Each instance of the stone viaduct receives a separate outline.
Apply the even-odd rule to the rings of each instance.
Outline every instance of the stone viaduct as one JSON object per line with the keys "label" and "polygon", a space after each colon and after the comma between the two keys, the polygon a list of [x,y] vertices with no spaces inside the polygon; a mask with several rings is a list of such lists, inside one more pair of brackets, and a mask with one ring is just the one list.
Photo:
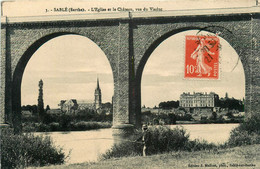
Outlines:
{"label": "stone viaduct", "polygon": [[7,123],[12,125],[18,130],[21,126],[21,82],[26,65],[36,50],[42,45],[49,40],[56,37],[69,34],[81,35],[90,39],[94,42],[102,49],[110,63],[113,74],[114,83],[113,116],[113,128],[119,132],[124,129],[141,126],[140,114],[141,110],[141,81],[143,69],[150,55],[159,44],[169,37],[177,33],[188,30],[203,30],[214,33],[226,40],[237,52],[242,62],[245,73],[246,86],[245,107],[246,113],[260,113],[260,48],[260,11],[259,7],[253,7],[249,8],[215,9],[177,11],[117,13],[105,14],[93,14],[58,16],[13,17],[1,16],[1,63],[0,116],[1,123]]}

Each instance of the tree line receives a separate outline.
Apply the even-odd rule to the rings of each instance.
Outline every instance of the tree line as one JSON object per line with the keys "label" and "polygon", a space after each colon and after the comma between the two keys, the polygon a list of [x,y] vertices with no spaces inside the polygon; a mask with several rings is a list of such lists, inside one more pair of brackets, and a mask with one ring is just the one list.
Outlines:
{"label": "tree line", "polygon": [[[244,103],[240,100],[233,98],[222,98],[216,101],[216,107],[224,108],[228,108],[230,110],[237,110],[241,112],[245,111],[244,110]],[[167,101],[161,102],[159,103],[159,107],[160,109],[164,109],[169,110],[169,109],[178,108],[179,106],[179,100],[175,101]]]}

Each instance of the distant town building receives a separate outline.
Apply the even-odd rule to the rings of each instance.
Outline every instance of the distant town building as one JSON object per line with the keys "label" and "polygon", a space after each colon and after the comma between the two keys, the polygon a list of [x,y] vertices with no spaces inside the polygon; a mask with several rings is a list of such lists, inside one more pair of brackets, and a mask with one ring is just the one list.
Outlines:
{"label": "distant town building", "polygon": [[55,115],[53,114],[57,115],[61,115],[62,114],[61,109],[51,109],[47,111],[47,114],[50,114]]}
{"label": "distant town building", "polygon": [[71,99],[69,100],[61,100],[59,106],[60,106],[62,111],[65,112],[70,113],[68,112],[72,113],[70,112],[75,112],[77,109],[78,108],[77,101],[76,99]]}
{"label": "distant town building", "polygon": [[102,109],[102,98],[101,89],[99,85],[99,79],[97,79],[97,86],[95,90],[94,96],[95,98],[93,103],[93,101],[85,100],[79,100],[73,99],[65,100],[61,100],[59,104],[60,108],[63,112],[70,113],[74,113],[79,110],[90,109],[90,110],[94,110],[99,113],[101,113]]}
{"label": "distant town building", "polygon": [[205,107],[209,108],[213,108],[217,106],[217,103],[219,99],[219,97],[216,93],[212,92],[211,91],[208,95],[207,91],[206,93],[198,92],[200,93],[195,93],[191,94],[188,92],[189,93],[184,93],[180,95],[180,107],[189,108],[207,108]]}

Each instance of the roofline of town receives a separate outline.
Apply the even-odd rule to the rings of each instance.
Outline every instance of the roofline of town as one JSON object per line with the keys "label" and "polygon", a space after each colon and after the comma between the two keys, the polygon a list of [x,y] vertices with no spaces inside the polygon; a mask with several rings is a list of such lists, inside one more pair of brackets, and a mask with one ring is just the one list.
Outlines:
{"label": "roofline of town", "polygon": [[252,7],[227,8],[198,9],[175,10],[161,11],[138,12],[125,12],[103,13],[92,13],[82,14],[60,15],[52,15],[30,16],[1,16],[1,24],[16,23],[26,23],[41,22],[70,21],[77,21],[106,20],[117,19],[121,20],[136,19],[144,19],[165,17],[198,16],[219,16],[249,14],[260,14],[260,6],[254,6]]}

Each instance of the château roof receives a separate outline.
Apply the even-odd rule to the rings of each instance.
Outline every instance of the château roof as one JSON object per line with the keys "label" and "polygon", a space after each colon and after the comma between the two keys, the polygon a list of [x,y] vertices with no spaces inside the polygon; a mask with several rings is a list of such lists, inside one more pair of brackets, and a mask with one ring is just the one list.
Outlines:
{"label": "ch\u00e2teau roof", "polygon": [[77,104],[77,100],[75,99],[68,99],[70,100],[66,100],[65,104],[70,102],[74,102],[72,103]]}
{"label": "ch\u00e2teau roof", "polygon": [[183,96],[198,96],[211,95],[216,95],[216,93],[214,92],[206,93],[208,92],[192,92],[194,93],[187,92],[189,93],[182,92],[184,93],[180,95]]}

